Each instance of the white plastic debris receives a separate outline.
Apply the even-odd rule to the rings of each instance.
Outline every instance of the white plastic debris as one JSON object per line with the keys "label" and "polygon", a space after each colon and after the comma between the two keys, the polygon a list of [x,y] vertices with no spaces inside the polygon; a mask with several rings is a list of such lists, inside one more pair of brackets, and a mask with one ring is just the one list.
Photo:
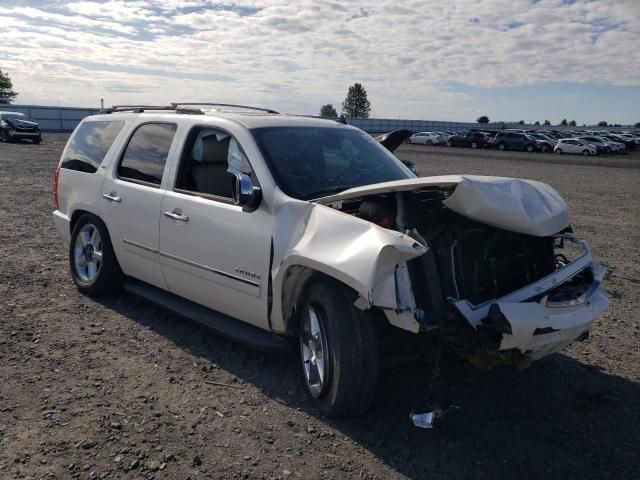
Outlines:
{"label": "white plastic debris", "polygon": [[437,408],[432,411],[429,411],[421,413],[410,413],[410,418],[416,427],[426,429],[433,429],[437,420],[443,417],[452,409],[460,409],[460,407],[456,405],[450,405],[445,409]]}
{"label": "white plastic debris", "polygon": [[411,413],[410,417],[416,427],[425,429],[429,429],[433,428],[435,422],[436,416],[436,412],[426,412],[422,413],[416,413],[418,414]]}

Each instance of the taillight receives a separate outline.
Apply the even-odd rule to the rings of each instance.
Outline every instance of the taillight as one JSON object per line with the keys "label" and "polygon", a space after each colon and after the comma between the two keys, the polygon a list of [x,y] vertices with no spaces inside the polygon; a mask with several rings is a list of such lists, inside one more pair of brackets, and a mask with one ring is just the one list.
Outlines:
{"label": "taillight", "polygon": [[54,177],[53,187],[54,203],[54,208],[59,211],[59,205],[58,188],[58,184],[60,169],[60,167],[58,167],[55,172]]}

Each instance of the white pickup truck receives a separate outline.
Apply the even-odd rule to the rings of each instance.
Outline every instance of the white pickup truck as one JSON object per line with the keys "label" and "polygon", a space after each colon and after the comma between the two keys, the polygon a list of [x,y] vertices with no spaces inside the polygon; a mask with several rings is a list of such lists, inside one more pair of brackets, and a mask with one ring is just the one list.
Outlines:
{"label": "white pickup truck", "polygon": [[283,115],[269,110],[214,104],[174,104],[158,107],[115,107],[83,120],[70,137],[55,174],[55,226],[69,246],[70,275],[80,291],[95,296],[124,288],[245,344],[268,350],[299,348],[302,377],[322,411],[338,417],[366,412],[375,394],[382,344],[402,351],[402,339],[447,346],[482,368],[504,363],[520,367],[562,348],[585,333],[609,302],[600,284],[606,269],[594,261],[586,242],[575,237],[569,225],[566,203],[550,186],[539,182],[496,177],[465,176],[417,177],[387,149],[361,130],[332,120]]}

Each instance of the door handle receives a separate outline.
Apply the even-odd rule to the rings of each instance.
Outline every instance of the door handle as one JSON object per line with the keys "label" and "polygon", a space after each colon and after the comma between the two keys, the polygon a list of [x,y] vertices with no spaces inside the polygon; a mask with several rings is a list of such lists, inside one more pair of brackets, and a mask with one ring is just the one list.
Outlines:
{"label": "door handle", "polygon": [[112,191],[112,192],[103,194],[103,198],[113,202],[121,202],[121,197],[117,195],[117,193]]}
{"label": "door handle", "polygon": [[164,214],[165,216],[173,219],[178,221],[182,221],[185,222],[189,220],[189,216],[183,215],[181,211],[177,209],[172,210],[174,211],[165,211]]}

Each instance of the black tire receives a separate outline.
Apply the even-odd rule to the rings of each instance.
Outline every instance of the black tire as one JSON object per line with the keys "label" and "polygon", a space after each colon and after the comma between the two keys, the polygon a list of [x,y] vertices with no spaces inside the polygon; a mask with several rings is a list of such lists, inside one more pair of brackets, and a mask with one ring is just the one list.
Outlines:
{"label": "black tire", "polygon": [[36,145],[40,144],[42,139],[39,137],[32,139],[33,144],[37,144]]}
{"label": "black tire", "polygon": [[498,149],[500,150],[504,150],[506,149],[506,145],[502,142],[501,141],[498,145]]}
{"label": "black tire", "polygon": [[[79,291],[85,294],[93,296],[108,294],[119,290],[123,282],[124,278],[113,249],[107,229],[103,222],[96,215],[85,213],[78,220],[74,226],[71,236],[71,240],[69,246],[69,263],[71,276]],[[78,256],[76,249],[76,243],[81,232],[85,231],[90,226],[92,226],[98,231],[100,240],[102,257],[94,277],[89,279],[81,277],[76,264]],[[85,257],[85,254],[80,255]]]}
{"label": "black tire", "polygon": [[474,149],[478,148],[477,147],[477,143],[476,142],[472,142],[471,144],[471,148]]}
{"label": "black tire", "polygon": [[430,140],[427,140],[426,144],[429,146],[432,146],[433,144],[434,143]]}
{"label": "black tire", "polygon": [[450,140],[447,141],[447,146],[450,147],[454,146],[453,145],[452,141]]}
{"label": "black tire", "polygon": [[535,147],[531,144],[527,144],[525,148],[527,152],[532,153],[535,149]]}
{"label": "black tire", "polygon": [[585,156],[590,156],[590,152],[586,149],[585,148],[582,152],[582,155]]}
{"label": "black tire", "polygon": [[564,153],[563,152],[562,149],[559,148],[555,150],[555,153],[560,154]]}
{"label": "black tire", "polygon": [[0,130],[0,141],[7,143],[10,141],[9,136],[6,130],[2,130],[1,132]]}
{"label": "black tire", "polygon": [[[358,310],[353,305],[355,297],[349,289],[330,279],[321,279],[312,283],[307,290],[300,312],[298,332],[301,353],[302,379],[311,396],[315,398],[321,411],[332,417],[344,417],[364,414],[372,404],[377,386],[379,366],[378,361],[378,343],[375,325],[370,313]],[[327,354],[322,354],[325,376],[325,380],[314,393],[307,378],[305,366],[310,364],[304,361],[304,345],[310,345],[305,340],[304,326],[309,316],[309,306],[315,312],[322,336]]]}

